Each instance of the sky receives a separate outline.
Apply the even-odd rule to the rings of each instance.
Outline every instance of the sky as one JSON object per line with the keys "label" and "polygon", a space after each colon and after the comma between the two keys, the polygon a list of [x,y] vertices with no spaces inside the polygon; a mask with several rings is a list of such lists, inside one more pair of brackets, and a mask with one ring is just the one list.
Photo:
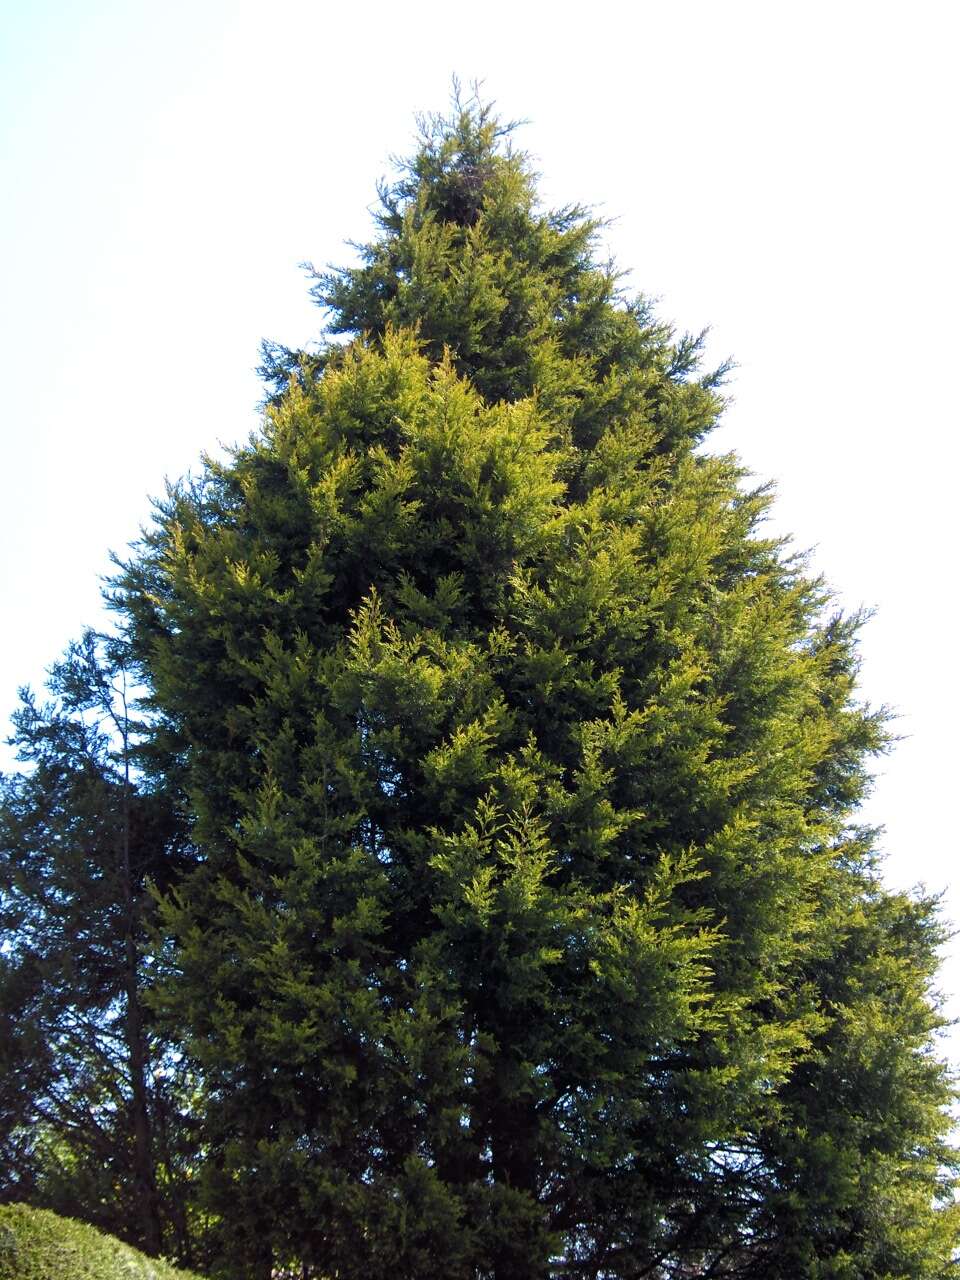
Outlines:
{"label": "sky", "polygon": [[[954,796],[960,704],[954,654],[960,265],[956,154],[960,7],[951,2],[708,0],[472,5],[233,0],[0,0],[0,371],[4,392],[0,662],[0,722],[14,709],[19,684],[42,685],[44,670],[82,626],[103,624],[98,592],[112,551],[123,555],[166,483],[257,428],[262,390],[255,372],[262,337],[302,347],[323,325],[298,264],[350,262],[348,241],[368,238],[376,180],[413,147],[416,113],[446,109],[452,77],[479,82],[504,117],[526,120],[516,140],[535,159],[546,204],[587,203],[609,221],[603,238],[633,288],[659,299],[659,313],[685,331],[711,326],[710,355],[736,359],[731,403],[710,447],[736,451],[757,478],[777,484],[773,526],[807,550],[845,607],[875,611],[862,636],[861,696],[897,713],[898,747],[882,762],[865,818],[884,825],[889,883],[942,890],[947,919],[960,924]],[[960,1017],[960,942],[948,946],[941,981],[951,1015]],[[960,1034],[945,1047],[960,1068]]]}

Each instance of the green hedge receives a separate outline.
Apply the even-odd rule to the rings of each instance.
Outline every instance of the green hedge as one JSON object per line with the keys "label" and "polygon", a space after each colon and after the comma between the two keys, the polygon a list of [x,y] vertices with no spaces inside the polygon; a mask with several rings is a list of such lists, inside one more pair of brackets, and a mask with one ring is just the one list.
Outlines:
{"label": "green hedge", "polygon": [[162,1261],[149,1258],[126,1244],[87,1225],[46,1211],[15,1204],[0,1206],[0,1280],[196,1280],[192,1273],[175,1268]]}

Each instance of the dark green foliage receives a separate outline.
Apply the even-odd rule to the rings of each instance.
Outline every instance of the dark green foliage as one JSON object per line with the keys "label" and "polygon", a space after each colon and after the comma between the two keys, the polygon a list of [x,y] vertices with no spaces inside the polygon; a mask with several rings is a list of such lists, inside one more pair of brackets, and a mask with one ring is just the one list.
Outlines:
{"label": "dark green foliage", "polygon": [[192,1273],[174,1268],[163,1261],[147,1257],[117,1239],[79,1222],[21,1204],[0,1204],[0,1280],[191,1280]]}
{"label": "dark green foliage", "polygon": [[938,1277],[952,1273],[951,1154],[943,1144],[951,1086],[931,1047],[940,1019],[929,986],[939,934],[933,903],[886,893],[874,872],[871,836],[853,825],[884,723],[854,698],[856,622],[833,617],[827,592],[762,526],[769,495],[749,488],[737,461],[699,448],[718,416],[721,373],[698,373],[699,338],[676,338],[595,259],[597,225],[581,210],[541,211],[527,164],[483,107],[427,123],[420,151],[383,195],[378,235],[355,268],[316,277],[315,295],[349,345],[330,343],[319,358],[267,352],[279,387],[260,434],[171,495],[114,588],[167,739],[183,760],[199,861],[162,907],[170,941],[155,1010],[185,1044],[205,1083],[206,1203],[221,1225],[221,1260],[252,1276],[289,1264],[314,1277],[772,1277]]}
{"label": "dark green foliage", "polygon": [[181,1109],[185,1070],[148,1024],[143,998],[148,979],[142,954],[152,907],[146,888],[148,879],[161,891],[171,886],[189,858],[183,825],[166,787],[136,766],[143,731],[131,714],[129,655],[121,644],[88,632],[52,670],[48,686],[54,700],[42,706],[25,690],[12,739],[26,770],[2,779],[0,790],[0,923],[4,940],[0,966],[0,1199],[26,1198],[66,1214],[84,1217],[155,1254],[162,1248],[188,1254],[183,1162],[194,1154]]}

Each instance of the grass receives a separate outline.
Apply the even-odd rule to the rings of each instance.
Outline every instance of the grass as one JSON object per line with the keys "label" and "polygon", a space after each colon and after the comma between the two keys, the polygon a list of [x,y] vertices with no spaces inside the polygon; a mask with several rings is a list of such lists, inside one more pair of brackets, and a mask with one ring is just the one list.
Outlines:
{"label": "grass", "polygon": [[51,1212],[14,1204],[0,1206],[0,1280],[198,1280],[192,1273],[178,1269],[160,1260],[149,1258],[126,1244],[85,1224],[61,1217]]}

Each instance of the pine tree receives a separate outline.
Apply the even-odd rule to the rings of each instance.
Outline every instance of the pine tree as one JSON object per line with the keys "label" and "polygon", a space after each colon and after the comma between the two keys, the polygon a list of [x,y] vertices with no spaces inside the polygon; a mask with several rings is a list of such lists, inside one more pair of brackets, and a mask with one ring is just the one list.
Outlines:
{"label": "pine tree", "polygon": [[151,909],[146,882],[167,889],[188,857],[185,833],[168,790],[138,768],[137,747],[143,733],[134,713],[129,655],[118,640],[87,632],[50,671],[51,702],[41,703],[25,689],[11,739],[25,768],[0,780],[0,921],[4,942],[0,957],[0,1198],[28,1200],[95,1223],[156,1254],[162,1250],[189,1255],[183,1172],[185,1131],[176,1096],[179,1072],[152,1028],[144,997],[147,981],[143,955]]}
{"label": "pine tree", "polygon": [[331,321],[320,355],[266,348],[275,393],[252,440],[171,492],[113,590],[151,685],[153,708],[184,760],[199,863],[162,909],[173,951],[158,1008],[183,1037],[206,1085],[207,1204],[222,1226],[222,1262],[251,1277],[294,1263],[314,1277],[896,1277],[952,1275],[951,1153],[944,1144],[951,1083],[931,1047],[941,1020],[930,985],[940,933],[933,902],[886,892],[876,870],[875,836],[855,823],[872,756],[885,747],[884,717],[856,701],[856,619],[838,617],[823,584],[762,523],[770,498],[731,456],[712,456],[702,444],[721,411],[723,370],[700,372],[703,337],[676,336],[597,259],[599,225],[582,209],[542,210],[528,162],[490,111],[475,101],[424,122],[418,152],[382,190],[377,234],[352,268],[314,275],[313,293]]}

